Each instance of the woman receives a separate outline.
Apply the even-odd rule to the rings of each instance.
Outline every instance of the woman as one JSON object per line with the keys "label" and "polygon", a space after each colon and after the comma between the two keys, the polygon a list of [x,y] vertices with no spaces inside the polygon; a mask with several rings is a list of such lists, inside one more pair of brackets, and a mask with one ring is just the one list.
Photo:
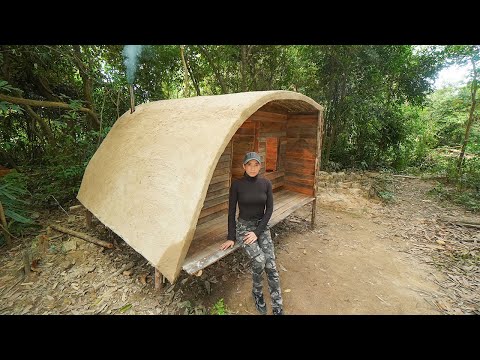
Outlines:
{"label": "woman", "polygon": [[[272,185],[269,179],[258,177],[261,166],[260,156],[255,152],[249,152],[244,156],[243,167],[245,171],[243,177],[234,181],[231,186],[229,197],[228,228],[227,241],[222,244],[220,248],[224,250],[234,246],[235,240],[242,241],[242,247],[252,261],[253,281],[253,296],[257,310],[262,314],[267,314],[267,309],[263,294],[263,272],[266,271],[272,304],[272,314],[277,315],[283,315],[283,306],[278,272],[276,268],[274,249],[270,229],[267,225],[273,211],[273,202]],[[239,217],[237,223],[235,219],[237,201],[239,206]]]}

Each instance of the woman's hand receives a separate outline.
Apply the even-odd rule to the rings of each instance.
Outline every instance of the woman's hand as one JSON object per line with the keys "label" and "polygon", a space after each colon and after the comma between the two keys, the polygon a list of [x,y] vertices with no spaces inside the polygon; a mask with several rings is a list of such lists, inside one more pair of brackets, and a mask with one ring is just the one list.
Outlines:
{"label": "woman's hand", "polygon": [[234,241],[230,240],[228,240],[223,243],[222,244],[220,248],[222,250],[227,250],[229,248],[234,246]]}
{"label": "woman's hand", "polygon": [[247,244],[251,244],[257,240],[257,237],[255,233],[253,232],[247,232],[244,238],[244,243]]}

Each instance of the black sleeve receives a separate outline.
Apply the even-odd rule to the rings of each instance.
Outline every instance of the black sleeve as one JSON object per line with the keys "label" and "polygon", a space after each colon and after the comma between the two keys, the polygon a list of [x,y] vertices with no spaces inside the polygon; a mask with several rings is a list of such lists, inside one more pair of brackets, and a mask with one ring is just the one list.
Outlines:
{"label": "black sleeve", "polygon": [[267,183],[267,197],[265,213],[261,221],[257,227],[254,231],[258,238],[260,235],[265,229],[272,215],[273,211],[273,196],[272,185],[270,181],[271,180],[266,179]]}
{"label": "black sleeve", "polygon": [[236,241],[236,218],[235,220],[237,202],[238,198],[238,193],[237,189],[238,187],[238,183],[235,179],[230,188],[229,199],[228,222],[228,231],[227,240],[231,240]]}

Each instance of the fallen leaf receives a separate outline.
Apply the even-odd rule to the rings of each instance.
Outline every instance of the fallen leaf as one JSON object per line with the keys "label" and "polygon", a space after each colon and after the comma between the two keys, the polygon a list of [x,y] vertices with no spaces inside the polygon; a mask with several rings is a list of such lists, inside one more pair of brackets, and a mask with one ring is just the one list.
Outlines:
{"label": "fallen leaf", "polygon": [[191,302],[189,300],[185,300],[187,301],[184,301],[180,303],[179,303],[178,307],[181,308],[188,308],[192,307]]}
{"label": "fallen leaf", "polygon": [[203,272],[202,269],[200,270],[194,274],[195,276],[200,277],[201,276]]}
{"label": "fallen leaf", "polygon": [[146,285],[146,278],[148,274],[146,273],[144,274],[142,274],[138,277],[140,277],[140,282],[144,285]]}
{"label": "fallen leaf", "polygon": [[132,308],[132,304],[128,303],[130,304],[127,304],[121,307],[119,311],[121,313],[123,313],[127,311],[131,308]]}
{"label": "fallen leaf", "polygon": [[284,293],[288,293],[291,292],[291,289],[286,289],[285,288]]}
{"label": "fallen leaf", "polygon": [[288,270],[281,264],[279,264],[279,266],[283,271],[287,272]]}

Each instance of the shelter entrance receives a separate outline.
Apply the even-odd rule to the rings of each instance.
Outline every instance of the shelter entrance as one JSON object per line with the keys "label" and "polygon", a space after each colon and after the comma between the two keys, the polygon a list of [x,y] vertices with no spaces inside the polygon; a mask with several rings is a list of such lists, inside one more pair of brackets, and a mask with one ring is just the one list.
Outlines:
{"label": "shelter entrance", "polygon": [[[268,225],[273,226],[284,219],[299,208],[315,200],[315,176],[318,166],[317,160],[320,137],[319,127],[321,123],[318,111],[300,112],[297,108],[290,112],[288,106],[280,106],[273,102],[265,105],[248,118],[240,127],[225,148],[218,162],[209,185],[206,197],[197,224],[193,239],[182,268],[188,273],[192,274],[210,265],[238,248],[239,242],[231,249],[224,251],[219,249],[221,242],[226,240],[228,224],[228,205],[229,189],[233,180],[243,177],[244,172],[242,165],[245,152],[256,151],[262,158],[262,168],[259,174],[271,180],[274,194],[274,210]],[[312,224],[315,217],[315,206],[312,206]]]}

